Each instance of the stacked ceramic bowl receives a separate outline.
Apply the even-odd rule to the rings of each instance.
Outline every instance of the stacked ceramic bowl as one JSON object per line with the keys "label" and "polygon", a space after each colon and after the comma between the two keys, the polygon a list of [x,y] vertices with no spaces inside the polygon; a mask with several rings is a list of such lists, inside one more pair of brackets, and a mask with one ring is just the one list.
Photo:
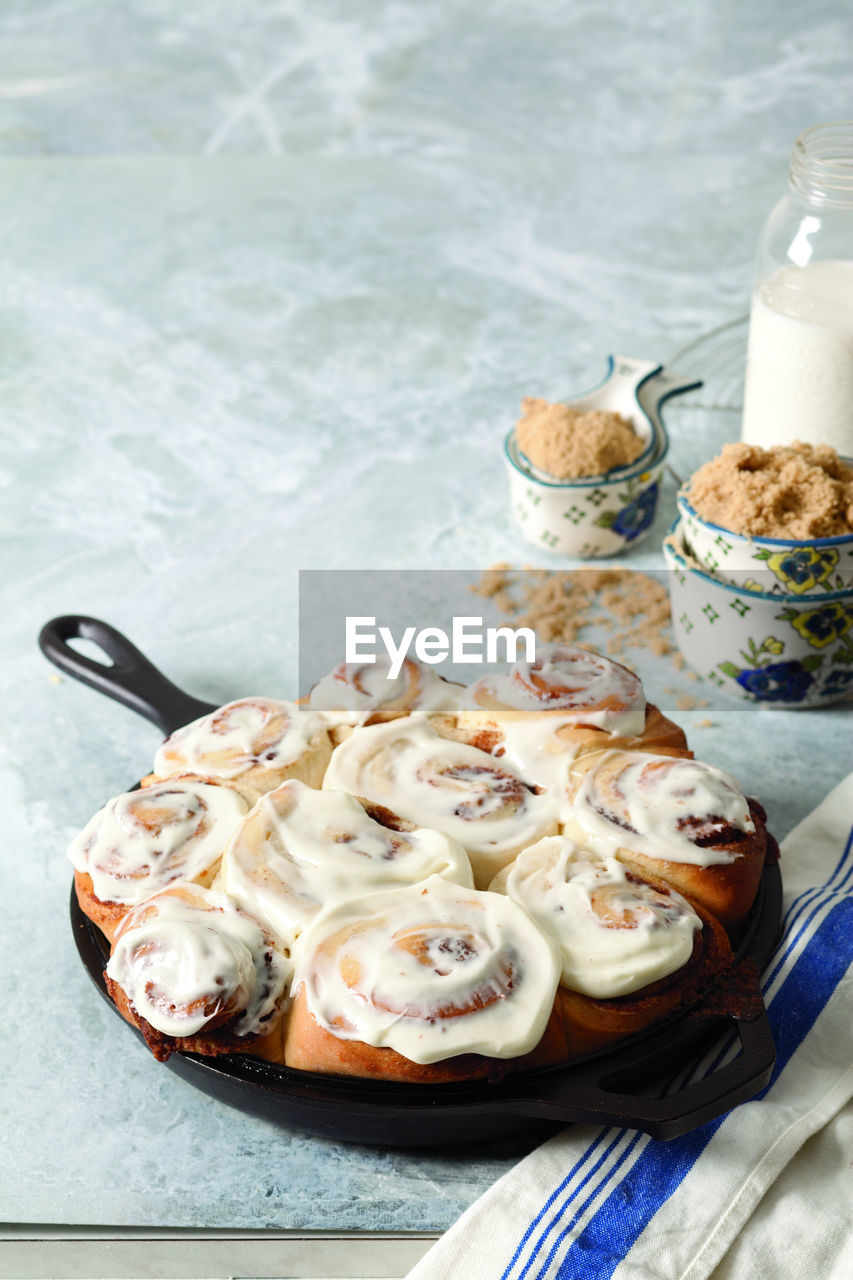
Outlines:
{"label": "stacked ceramic bowl", "polygon": [[822,706],[853,696],[853,535],[803,541],[742,536],[700,518],[683,490],[678,497],[679,515],[664,543],[664,555],[669,569],[672,616],[676,640],[686,661],[701,675],[728,693],[746,700],[783,708]]}
{"label": "stacked ceramic bowl", "polygon": [[629,549],[649,533],[656,513],[660,481],[670,443],[660,415],[663,402],[697,385],[650,362],[622,356],[611,357],[606,378],[594,391],[566,402],[579,409],[603,409],[617,412],[631,422],[645,444],[642,453],[629,465],[612,469],[603,475],[569,480],[556,479],[534,466],[519,448],[514,427],[505,441],[505,459],[509,477],[511,507],[524,538],[536,546],[560,555],[586,559],[616,555]]}

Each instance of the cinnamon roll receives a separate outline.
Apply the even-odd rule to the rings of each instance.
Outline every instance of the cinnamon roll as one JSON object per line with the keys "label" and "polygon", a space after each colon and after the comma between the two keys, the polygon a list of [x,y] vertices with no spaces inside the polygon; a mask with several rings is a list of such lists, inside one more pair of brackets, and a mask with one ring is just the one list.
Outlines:
{"label": "cinnamon roll", "polygon": [[609,747],[689,754],[683,731],[652,705],[647,704],[640,679],[623,666],[599,654],[568,644],[538,645],[536,662],[517,662],[507,673],[483,678],[468,690],[476,707],[459,711],[456,719],[460,737],[504,758],[531,780],[559,795],[565,795],[569,764],[576,755]]}
{"label": "cinnamon roll", "polygon": [[518,902],[559,946],[562,964],[561,982],[566,987],[600,999],[629,995],[681,968],[692,957],[695,930],[701,929],[701,919],[684,898],[667,886],[641,879],[614,856],[600,856],[563,835],[544,839],[531,846],[497,876],[491,889],[503,892]]}
{"label": "cinnamon roll", "polygon": [[608,751],[576,759],[570,773],[572,812],[564,827],[567,834],[601,852],[617,851],[620,859],[641,873],[659,877],[706,908],[733,932],[745,921],[757,892],[766,853],[766,832],[762,807],[745,797],[734,777],[713,766],[696,760],[638,752]]}
{"label": "cinnamon roll", "polygon": [[149,785],[111,799],[89,822],[69,846],[68,855],[75,868],[75,886],[80,907],[111,941],[120,920],[131,908],[178,879],[210,886],[226,845],[250,806],[241,794],[220,780],[183,776]]}
{"label": "cinnamon roll", "polygon": [[153,777],[161,778],[188,772],[207,774],[229,780],[253,800],[293,776],[312,786],[319,787],[332,750],[326,726],[319,715],[292,702],[259,697],[237,699],[177,730],[166,739],[156,754]]}
{"label": "cinnamon roll", "polygon": [[262,797],[236,831],[224,857],[218,883],[248,912],[267,926],[283,950],[289,951],[308,922],[324,906],[377,889],[418,881],[436,872],[466,886],[473,887],[471,867],[463,847],[447,835],[406,822],[388,810],[359,801],[345,792],[330,790],[316,791],[293,779]]}
{"label": "cinnamon roll", "polygon": [[490,1061],[520,1060],[537,1048],[548,1030],[559,974],[557,949],[517,904],[503,896],[466,889],[434,875],[423,882],[340,904],[321,913],[306,930],[301,941],[294,983],[294,1003],[285,1038],[286,1065],[314,1071],[424,1082],[469,1078],[489,1073]]}
{"label": "cinnamon roll", "polygon": [[328,721],[334,742],[342,741],[351,727],[381,723],[416,712],[426,715],[454,713],[465,693],[464,686],[447,681],[431,668],[424,666],[410,658],[404,659],[397,677],[390,676],[391,658],[379,656],[374,663],[343,662],[321,679],[311,690],[307,701],[310,708],[319,713]]}
{"label": "cinnamon roll", "polygon": [[116,932],[105,976],[108,991],[125,1018],[140,1030],[156,1058],[166,1060],[174,1049],[208,1055],[245,1051],[281,1062],[282,1038],[279,1020],[292,972],[291,962],[275,948],[271,938],[260,925],[238,909],[226,895],[183,882],[163,890],[126,914]]}
{"label": "cinnamon roll", "polygon": [[613,856],[600,856],[564,836],[544,839],[522,853],[512,866],[500,873],[492,887],[518,901],[559,948],[562,966],[558,1003],[569,1057],[581,1056],[649,1026],[685,1006],[696,1002],[713,979],[731,962],[731,951],[723,926],[700,906],[691,902],[662,881],[637,874]]}
{"label": "cinnamon roll", "polygon": [[424,717],[413,717],[354,730],[352,736],[336,748],[323,783],[324,789],[344,790],[395,811],[412,822],[442,831],[458,841],[467,851],[478,887],[485,887],[502,867],[512,860],[521,849],[557,829],[557,811],[551,800],[507,765],[475,747],[440,736]]}
{"label": "cinnamon roll", "polygon": [[634,734],[641,733],[644,723],[645,700],[640,679],[623,666],[601,655],[573,644],[538,644],[535,662],[518,661],[505,673],[487,676],[470,687],[469,695],[477,707],[501,712],[512,711],[523,713],[556,712],[565,723],[596,727],[608,733]]}
{"label": "cinnamon roll", "polygon": [[662,881],[637,874],[614,856],[600,856],[562,835],[535,844],[497,877],[493,887],[516,900],[559,947],[563,970],[557,998],[569,1057],[579,1057],[646,1028],[695,1001],[731,961],[731,947],[719,920]]}

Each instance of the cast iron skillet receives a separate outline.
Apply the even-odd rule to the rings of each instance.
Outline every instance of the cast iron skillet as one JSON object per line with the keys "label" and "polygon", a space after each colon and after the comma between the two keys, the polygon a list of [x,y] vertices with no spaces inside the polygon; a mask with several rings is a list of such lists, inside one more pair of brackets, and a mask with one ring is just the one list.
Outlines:
{"label": "cast iron skillet", "polygon": [[[294,1070],[239,1054],[212,1058],[174,1052],[166,1065],[197,1088],[244,1111],[337,1140],[406,1146],[446,1145],[500,1138],[529,1129],[537,1122],[586,1122],[638,1129],[662,1140],[682,1135],[753,1096],[768,1082],[776,1055],[766,1011],[758,998],[750,1015],[722,1015],[710,1005],[682,1013],[609,1049],[568,1065],[533,1071],[496,1083],[482,1081],[431,1086],[353,1080]],[[38,640],[44,653],[59,669],[145,716],[166,734],[215,708],[172,685],[119,631],[97,619],[73,615],[56,618],[45,625]],[[778,940],[782,898],[779,865],[768,861],[748,928],[736,955],[760,972]],[[666,1081],[734,1022],[740,1041],[740,1054],[707,1077],[665,1094]],[[72,886],[71,921],[80,958],[100,993],[120,1017],[106,992],[103,975],[109,947],[101,932],[81,913]],[[68,644],[74,638],[95,642],[111,666],[82,655]]]}

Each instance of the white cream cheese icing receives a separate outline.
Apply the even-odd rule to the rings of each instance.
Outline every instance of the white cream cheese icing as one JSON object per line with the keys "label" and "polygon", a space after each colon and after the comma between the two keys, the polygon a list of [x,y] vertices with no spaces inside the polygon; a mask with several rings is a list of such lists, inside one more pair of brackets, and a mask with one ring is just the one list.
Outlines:
{"label": "white cream cheese icing", "polygon": [[703,927],[701,920],[686,900],[673,890],[661,891],[637,879],[615,856],[601,857],[564,836],[545,838],[521,853],[512,865],[499,874],[492,887],[516,900],[560,947],[563,986],[599,1000],[629,995],[680,969],[692,956],[695,932]]}
{"label": "white cream cheese icing", "polygon": [[445,680],[435,671],[409,658],[405,659],[396,677],[390,676],[391,660],[387,655],[378,655],[374,663],[341,663],[320,680],[309,693],[308,704],[312,710],[323,713],[330,723],[355,725],[364,724],[375,716],[385,719],[415,711],[425,715],[454,712],[468,693],[465,688]]}
{"label": "white cream cheese icing", "polygon": [[240,1037],[265,1031],[293,972],[291,962],[272,947],[271,941],[259,924],[237,909],[227,896],[188,884],[157,894],[126,917],[118,931],[106,974],[123,989],[138,1013],[161,1033],[178,1037],[199,1034],[223,1009],[238,1016],[228,1030]]}
{"label": "white cream cheese icing", "polygon": [[101,901],[133,906],[177,879],[194,880],[212,872],[231,835],[250,807],[234,789],[178,776],[113,798],[93,817],[70,845],[67,853],[76,870],[90,874],[95,894]]}
{"label": "white cream cheese icing", "polygon": [[557,810],[554,801],[530,786],[508,765],[475,747],[441,737],[423,716],[414,716],[384,724],[359,728],[334,751],[322,788],[343,790],[385,806],[413,822],[442,831],[460,842],[469,854],[478,884],[486,884],[523,847],[556,830]]}
{"label": "white cream cheese icing", "polygon": [[550,1015],[559,976],[557,949],[519,906],[507,897],[465,889],[435,875],[420,883],[340,904],[318,915],[303,935],[293,990],[304,986],[308,1007],[320,1026],[343,1039],[359,1040],[377,1047],[390,1047],[416,1063],[429,1063],[462,1053],[480,1053],[499,1058],[515,1057],[533,1049],[541,1038]]}
{"label": "white cream cheese icing", "polygon": [[593,726],[613,735],[628,737],[640,735],[644,730],[646,704],[640,679],[626,668],[597,653],[569,644],[537,644],[537,657],[533,663],[524,661],[516,663],[506,672],[485,677],[471,686],[469,693],[475,704],[489,708],[531,713],[557,713],[562,724]]}
{"label": "white cream cheese icing", "polygon": [[177,730],[162,744],[156,754],[154,772],[161,776],[184,771],[215,774],[220,777],[235,779],[255,767],[271,771],[287,766],[298,760],[317,736],[325,734],[325,724],[319,715],[292,702],[252,696],[233,701]]}
{"label": "white cream cheese icing", "polygon": [[694,843],[697,836],[731,828],[748,835],[755,831],[747,800],[733,776],[709,764],[695,760],[637,752],[610,751],[597,756],[593,764],[583,772],[573,802],[571,819],[565,823],[564,832],[598,849],[613,850],[619,847],[652,857],[701,866],[732,862],[737,856],[736,851]]}
{"label": "white cream cheese icing", "polygon": [[502,721],[500,726],[503,739],[502,745],[495,753],[496,758],[509,764],[524,778],[546,789],[559,807],[558,811],[561,816],[566,811],[569,773],[571,765],[577,753],[577,746],[558,737],[558,731],[566,722],[558,718],[545,720],[537,718]]}
{"label": "white cream cheese icing", "polygon": [[285,948],[291,948],[304,926],[323,906],[376,889],[418,881],[436,872],[464,885],[474,886],[468,857],[460,844],[441,832],[424,828],[407,831],[392,830],[370,817],[352,795],[333,790],[316,791],[293,779],[262,797],[236,832],[225,854],[218,883],[246,910],[267,925]]}

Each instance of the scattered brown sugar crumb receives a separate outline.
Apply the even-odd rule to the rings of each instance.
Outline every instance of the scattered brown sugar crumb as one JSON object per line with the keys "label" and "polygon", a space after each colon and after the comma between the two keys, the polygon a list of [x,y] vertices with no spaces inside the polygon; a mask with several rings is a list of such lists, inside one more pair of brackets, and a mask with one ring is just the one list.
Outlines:
{"label": "scattered brown sugar crumb", "polygon": [[589,630],[602,627],[610,633],[605,648],[609,655],[623,654],[626,649],[639,648],[660,656],[677,654],[671,634],[669,597],[665,586],[647,574],[626,569],[576,570],[517,569],[501,564],[485,571],[472,590],[482,596],[493,600],[504,615],[512,617],[514,626],[530,626],[543,642],[562,642],[584,644]]}
{"label": "scattered brown sugar crumb", "polygon": [[676,699],[676,708],[680,711],[690,711],[709,706],[707,699],[695,697],[689,694],[681,694]]}
{"label": "scattered brown sugar crumb", "polygon": [[695,723],[694,727],[707,728],[715,727],[715,722],[708,717],[704,717]]}
{"label": "scattered brown sugar crumb", "polygon": [[638,457],[646,446],[628,419],[615,412],[602,410],[582,411],[565,404],[549,402],[541,398],[527,397],[522,402],[522,416],[516,426],[516,437],[519,448],[534,466],[557,479],[573,479],[601,475],[616,467],[627,465]]}
{"label": "scattered brown sugar crumb", "polygon": [[738,534],[795,539],[839,536],[853,532],[853,470],[842,462],[834,449],[826,445],[814,446],[797,442],[790,446],[777,446],[767,449],[741,442],[725,445],[720,455],[702,466],[687,484],[687,497],[701,518]]}

